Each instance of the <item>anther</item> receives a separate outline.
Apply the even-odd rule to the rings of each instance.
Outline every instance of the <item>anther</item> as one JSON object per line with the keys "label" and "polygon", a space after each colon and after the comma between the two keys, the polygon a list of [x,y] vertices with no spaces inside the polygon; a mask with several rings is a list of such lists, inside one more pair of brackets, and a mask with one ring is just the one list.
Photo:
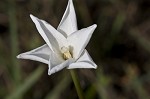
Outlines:
{"label": "anther", "polygon": [[63,58],[66,60],[72,58],[72,56],[69,50],[70,49],[66,47],[62,47],[61,49],[62,55],[63,53]]}

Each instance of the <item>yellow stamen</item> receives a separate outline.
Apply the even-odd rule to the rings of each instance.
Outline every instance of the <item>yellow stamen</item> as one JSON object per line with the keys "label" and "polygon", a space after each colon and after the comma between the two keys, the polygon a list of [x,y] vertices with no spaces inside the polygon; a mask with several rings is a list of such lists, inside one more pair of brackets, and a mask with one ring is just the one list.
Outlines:
{"label": "yellow stamen", "polygon": [[63,53],[63,58],[66,60],[72,58],[72,56],[69,50],[70,49],[66,47],[62,47],[61,49],[62,55]]}

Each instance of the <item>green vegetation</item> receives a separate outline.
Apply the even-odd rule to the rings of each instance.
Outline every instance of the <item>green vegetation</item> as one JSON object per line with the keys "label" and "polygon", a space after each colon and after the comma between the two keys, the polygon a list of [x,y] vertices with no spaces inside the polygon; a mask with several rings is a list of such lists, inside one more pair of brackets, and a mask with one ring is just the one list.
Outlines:
{"label": "green vegetation", "polygon": [[[78,79],[83,90],[84,98],[87,99],[150,99],[150,52],[150,13],[150,1],[146,0],[73,0],[77,16],[79,29],[83,28],[96,23],[98,26],[90,42],[86,48],[92,57],[95,62],[98,66],[98,69],[76,69],[76,75],[72,70],[72,74],[75,78],[78,74]],[[40,46],[40,45],[45,43],[44,42],[35,27],[32,21],[29,16],[30,13],[40,18],[45,20],[57,28],[59,21],[60,21],[66,7],[68,0],[0,0],[0,99],[78,99],[78,95],[76,89],[72,80],[70,74],[69,70],[65,69],[61,71],[50,76],[48,76],[47,69],[48,69],[47,65],[38,62],[26,60],[19,60],[15,57],[20,53],[25,52]]]}

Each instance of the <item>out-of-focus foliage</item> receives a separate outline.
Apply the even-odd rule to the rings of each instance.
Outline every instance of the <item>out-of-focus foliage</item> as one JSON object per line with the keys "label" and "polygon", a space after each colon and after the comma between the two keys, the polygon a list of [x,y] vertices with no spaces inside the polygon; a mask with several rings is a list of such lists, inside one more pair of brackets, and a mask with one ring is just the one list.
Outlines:
{"label": "out-of-focus foliage", "polygon": [[[150,0],[73,0],[74,2],[75,8],[77,15],[79,29],[96,23],[98,26],[90,42],[87,47],[87,49],[95,62],[98,66],[98,70],[88,69],[77,69],[80,80],[81,85],[84,91],[85,99],[150,99],[150,34]],[[45,42],[42,40],[29,16],[30,13],[40,18],[45,20],[49,23],[56,28],[65,10],[68,0],[0,0],[0,99],[69,99],[78,99],[76,91],[73,83],[70,77],[70,73],[65,69],[61,71],[50,76],[47,75],[47,65],[37,62],[26,60],[20,60],[16,59],[17,54],[33,49],[39,46]]]}

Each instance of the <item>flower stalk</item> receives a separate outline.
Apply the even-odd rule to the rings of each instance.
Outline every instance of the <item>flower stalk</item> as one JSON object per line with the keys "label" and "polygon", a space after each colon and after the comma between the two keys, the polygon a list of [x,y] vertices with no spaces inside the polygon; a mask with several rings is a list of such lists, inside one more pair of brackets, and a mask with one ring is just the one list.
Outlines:
{"label": "flower stalk", "polygon": [[79,99],[84,99],[84,96],[83,91],[80,84],[79,79],[76,73],[76,71],[71,69],[70,71],[72,78],[73,81],[78,95]]}

